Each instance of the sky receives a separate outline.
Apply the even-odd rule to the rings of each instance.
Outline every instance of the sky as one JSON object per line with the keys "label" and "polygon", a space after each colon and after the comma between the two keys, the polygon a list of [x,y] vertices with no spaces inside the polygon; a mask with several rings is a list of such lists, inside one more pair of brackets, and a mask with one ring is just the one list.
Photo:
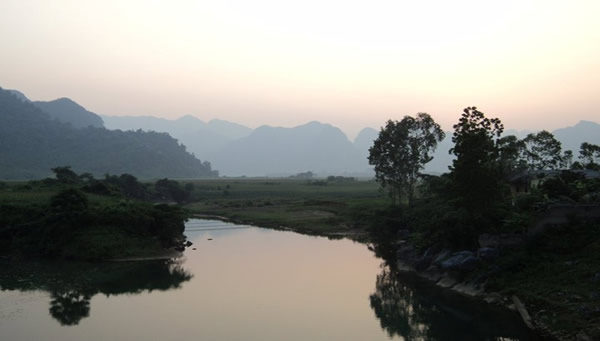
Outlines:
{"label": "sky", "polygon": [[528,130],[554,129],[575,124],[580,120],[600,121],[600,1],[453,0],[393,1],[311,0],[295,1],[273,0],[170,1],[2,0],[0,4],[0,87],[20,90],[33,100],[50,100],[61,97],[69,97],[93,112],[103,115],[151,115],[173,119],[188,114],[207,120],[216,118],[237,122],[253,128],[262,125],[293,126],[315,120],[338,126],[352,138],[363,127],[379,128],[389,119],[399,120],[405,115],[427,112],[448,131],[457,120],[463,108],[475,105],[488,116],[500,118],[507,128]]}

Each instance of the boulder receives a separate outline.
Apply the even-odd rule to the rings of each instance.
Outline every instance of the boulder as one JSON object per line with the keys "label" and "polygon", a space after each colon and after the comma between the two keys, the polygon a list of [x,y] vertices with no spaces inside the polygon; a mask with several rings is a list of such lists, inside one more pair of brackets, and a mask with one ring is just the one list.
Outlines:
{"label": "boulder", "polygon": [[494,248],[487,247],[483,247],[478,250],[477,255],[479,258],[485,261],[492,261],[499,257],[500,254],[498,249]]}
{"label": "boulder", "polygon": [[479,263],[479,259],[474,256],[473,252],[465,250],[466,251],[457,252],[441,263],[442,270],[459,271],[471,271],[475,269]]}
{"label": "boulder", "polygon": [[458,281],[453,277],[446,273],[441,277],[441,278],[436,284],[444,288],[450,288],[454,286]]}
{"label": "boulder", "polygon": [[421,273],[421,277],[425,278],[434,282],[438,282],[443,276],[443,273],[438,266],[434,265],[431,265],[431,266]]}
{"label": "boulder", "polygon": [[437,254],[433,257],[432,263],[436,265],[442,264],[441,263],[441,262],[447,259],[452,254],[451,250],[447,249],[443,249]]}

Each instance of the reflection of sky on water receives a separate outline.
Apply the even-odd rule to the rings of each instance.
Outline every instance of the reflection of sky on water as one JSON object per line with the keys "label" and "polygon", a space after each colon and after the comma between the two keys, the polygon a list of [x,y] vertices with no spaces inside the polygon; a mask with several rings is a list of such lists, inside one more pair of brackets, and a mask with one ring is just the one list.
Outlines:
{"label": "reflection of sky on water", "polygon": [[[139,262],[52,268],[44,265],[32,265],[24,278],[36,277],[36,281],[21,281],[13,275],[6,276],[6,268],[0,269],[0,302],[7,302],[10,306],[0,305],[0,338],[14,340],[159,340],[243,340],[454,340],[439,335],[453,335],[476,328],[472,321],[448,317],[460,315],[440,311],[463,303],[450,301],[437,297],[434,291],[420,290],[418,285],[407,283],[392,273],[361,243],[300,235],[295,233],[210,221],[191,220],[187,224],[186,236],[195,244],[185,251],[184,258],[174,263]],[[3,318],[17,311],[18,319]],[[23,294],[29,295],[25,303],[18,300]],[[473,315],[467,309],[465,317]],[[496,327],[489,327],[495,333]]]}

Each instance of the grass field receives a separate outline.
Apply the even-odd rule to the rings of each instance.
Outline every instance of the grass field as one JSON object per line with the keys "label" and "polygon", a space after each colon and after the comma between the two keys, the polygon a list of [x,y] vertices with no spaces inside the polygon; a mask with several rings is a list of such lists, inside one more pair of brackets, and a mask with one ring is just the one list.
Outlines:
{"label": "grass field", "polygon": [[230,219],[270,227],[289,228],[300,232],[333,235],[346,235],[355,233],[362,228],[355,218],[357,213],[388,205],[387,197],[379,189],[379,185],[373,181],[344,180],[340,181],[281,179],[217,179],[189,181],[194,185],[192,202],[185,207],[197,214],[221,216]]}

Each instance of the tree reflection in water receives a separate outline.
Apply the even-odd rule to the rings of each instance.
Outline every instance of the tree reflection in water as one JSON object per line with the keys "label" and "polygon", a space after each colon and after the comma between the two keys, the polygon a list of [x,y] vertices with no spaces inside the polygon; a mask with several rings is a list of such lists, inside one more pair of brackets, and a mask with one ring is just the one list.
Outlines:
{"label": "tree reflection in water", "polygon": [[390,337],[400,337],[408,341],[462,340],[460,341],[481,340],[534,340],[538,339],[518,320],[517,315],[505,309],[478,302],[454,293],[444,290],[413,275],[396,271],[391,271],[389,266],[384,266],[376,281],[376,290],[370,297],[370,304],[382,327]]}
{"label": "tree reflection in water", "polygon": [[83,295],[75,291],[61,292],[51,292],[50,313],[61,325],[66,326],[77,325],[81,319],[89,316],[90,310],[90,301],[91,297],[87,295]]}
{"label": "tree reflection in water", "polygon": [[51,316],[64,326],[71,326],[76,325],[84,318],[90,316],[90,299],[97,294],[111,295],[130,294],[137,294],[147,291],[159,290],[164,291],[179,288],[182,283],[191,279],[192,275],[182,267],[180,262],[176,260],[162,260],[156,261],[121,262],[96,264],[84,263],[64,263],[58,262],[46,263],[2,263],[0,273],[0,290],[18,290],[23,291],[40,290],[49,292],[51,297],[49,312]]}

